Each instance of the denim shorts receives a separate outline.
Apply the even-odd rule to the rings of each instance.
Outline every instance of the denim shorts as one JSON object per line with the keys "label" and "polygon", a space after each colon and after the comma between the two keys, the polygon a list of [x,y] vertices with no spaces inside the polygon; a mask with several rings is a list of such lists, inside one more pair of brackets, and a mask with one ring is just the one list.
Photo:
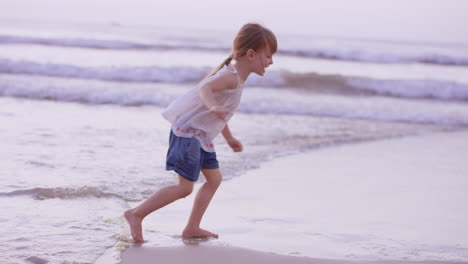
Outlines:
{"label": "denim shorts", "polygon": [[169,147],[166,160],[166,170],[173,170],[181,176],[190,181],[195,182],[198,180],[201,169],[214,169],[219,168],[219,164],[217,160],[215,152],[207,152],[201,148],[199,140],[195,138],[189,138],[179,137],[174,134],[171,128],[169,143]]}

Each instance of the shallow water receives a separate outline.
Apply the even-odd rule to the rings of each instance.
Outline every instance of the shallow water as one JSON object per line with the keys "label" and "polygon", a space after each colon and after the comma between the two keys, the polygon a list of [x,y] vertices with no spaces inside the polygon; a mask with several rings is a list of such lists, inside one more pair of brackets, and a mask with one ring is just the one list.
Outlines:
{"label": "shallow water", "polygon": [[[91,263],[108,248],[117,243],[124,223],[121,215],[124,210],[147,196],[160,187],[175,182],[175,174],[164,170],[170,125],[160,116],[161,108],[153,107],[125,107],[109,105],[93,105],[1,98],[0,117],[1,122],[0,137],[4,139],[0,153],[3,171],[0,180],[1,191],[0,198],[4,207],[0,214],[0,219],[8,230],[1,237],[2,256],[12,263],[19,263],[32,255],[56,263],[66,260],[81,263]],[[231,126],[234,134],[241,139],[246,149],[241,154],[231,152],[221,138],[216,138],[217,151],[225,181],[235,176],[242,177],[243,172],[257,167],[263,162],[275,157],[326,146],[436,131],[454,128],[439,126],[318,117],[246,114],[239,113],[233,118]],[[70,248],[70,240],[76,250]],[[84,247],[86,254],[81,253]]]}

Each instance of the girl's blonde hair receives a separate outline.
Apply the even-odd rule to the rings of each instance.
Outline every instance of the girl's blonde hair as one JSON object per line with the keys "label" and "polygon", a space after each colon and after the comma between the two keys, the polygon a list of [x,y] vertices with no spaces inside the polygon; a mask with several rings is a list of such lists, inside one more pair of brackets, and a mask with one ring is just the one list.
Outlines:
{"label": "girl's blonde hair", "polygon": [[259,24],[255,23],[248,23],[241,27],[233,42],[232,54],[226,59],[216,68],[205,77],[211,76],[218,72],[225,65],[229,65],[231,61],[236,59],[246,54],[248,50],[252,49],[256,51],[260,50],[269,46],[273,54],[277,51],[277,41],[275,36],[273,32]]}

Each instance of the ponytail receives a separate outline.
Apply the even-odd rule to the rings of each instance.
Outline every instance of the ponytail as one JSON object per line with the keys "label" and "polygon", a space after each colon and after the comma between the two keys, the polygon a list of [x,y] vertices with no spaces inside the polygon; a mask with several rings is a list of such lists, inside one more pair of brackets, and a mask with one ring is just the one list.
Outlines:
{"label": "ponytail", "polygon": [[218,66],[211,72],[204,77],[203,79],[204,79],[215,74],[222,68],[226,65],[229,65],[233,59],[233,55],[231,55],[228,57]]}
{"label": "ponytail", "polygon": [[227,65],[229,65],[233,58],[233,56],[231,55],[226,59],[225,60],[220,66]]}

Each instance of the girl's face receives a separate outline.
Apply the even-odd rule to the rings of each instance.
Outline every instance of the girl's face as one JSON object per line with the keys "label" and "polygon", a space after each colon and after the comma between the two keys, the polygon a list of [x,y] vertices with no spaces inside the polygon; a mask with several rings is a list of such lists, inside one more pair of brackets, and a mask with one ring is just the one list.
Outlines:
{"label": "girl's face", "polygon": [[251,70],[262,77],[265,73],[265,69],[273,63],[271,48],[270,48],[268,44],[266,47],[253,53],[252,56],[252,63],[253,69]]}

